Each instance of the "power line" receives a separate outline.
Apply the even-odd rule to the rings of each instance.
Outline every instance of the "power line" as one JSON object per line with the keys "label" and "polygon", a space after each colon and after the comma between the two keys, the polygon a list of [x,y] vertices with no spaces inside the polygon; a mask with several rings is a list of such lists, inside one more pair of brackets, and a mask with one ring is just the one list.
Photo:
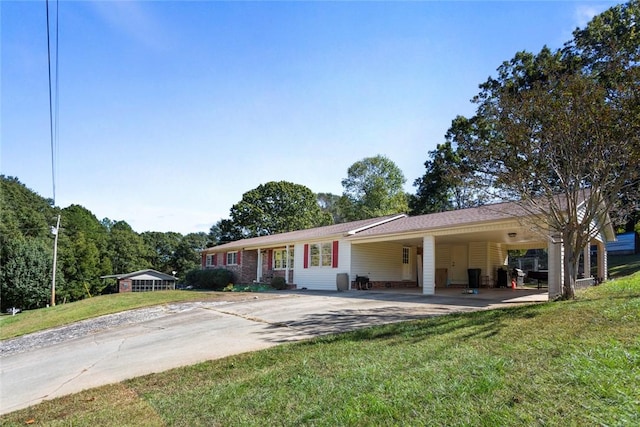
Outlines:
{"label": "power line", "polygon": [[[51,69],[51,38],[49,6],[49,0],[46,0],[46,15],[48,66],[49,109],[50,127],[51,160],[52,170],[53,203],[55,207],[56,193],[56,181],[55,166],[57,155],[57,147],[59,115],[59,95],[58,91],[59,73],[58,63],[59,21],[59,2],[56,0],[56,13],[55,62],[55,115],[54,110]],[[51,290],[51,305],[55,306],[56,279],[57,261],[57,250],[61,216],[58,213],[56,227],[52,230],[55,234],[53,256],[53,264]]]}
{"label": "power line", "polygon": [[[52,87],[51,58],[50,16],[49,9],[49,0],[46,0],[46,25],[47,33],[48,73],[49,105],[50,133],[51,159],[52,178],[53,200],[55,206],[56,194],[55,160],[55,150],[54,115]],[[56,81],[57,81],[57,47],[56,45]],[[57,37],[58,31],[57,33],[58,22],[56,22],[56,44],[58,41]],[[57,98],[57,92],[56,94],[56,100]]]}
{"label": "power line", "polygon": [[[55,50],[55,109],[54,113],[55,121],[55,153],[54,158],[55,156],[56,169],[58,165],[59,154],[59,98],[60,100],[59,93],[59,0],[56,0],[56,27]],[[55,204],[55,193],[54,195],[54,206]]]}

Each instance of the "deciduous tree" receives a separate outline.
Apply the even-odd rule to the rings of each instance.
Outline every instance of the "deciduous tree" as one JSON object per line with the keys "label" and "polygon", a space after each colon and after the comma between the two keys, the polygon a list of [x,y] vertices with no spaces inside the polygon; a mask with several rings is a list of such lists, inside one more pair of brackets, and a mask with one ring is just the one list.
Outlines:
{"label": "deciduous tree", "polygon": [[[29,309],[45,307],[50,300],[51,290],[52,256],[52,248],[44,239],[17,239],[4,246],[2,250],[6,258],[0,271],[0,278],[2,297],[2,310],[12,307],[17,307],[23,309]],[[59,282],[64,283],[63,279]]]}
{"label": "deciduous tree", "polygon": [[9,307],[30,308],[41,307],[47,303],[51,287],[53,237],[50,232],[56,213],[51,200],[43,198],[28,188],[16,178],[0,175],[0,307],[4,310]]}
{"label": "deciduous tree", "polygon": [[229,220],[221,220],[211,229],[210,236],[216,239],[221,243],[242,238],[262,236],[332,224],[331,216],[321,210],[318,204],[316,195],[305,186],[284,181],[275,182],[271,181],[243,194],[242,200],[231,207]]}
{"label": "deciduous tree", "polygon": [[239,240],[245,237],[243,228],[230,219],[221,219],[211,227],[208,236],[209,240],[214,246],[219,245],[233,241]]}
{"label": "deciduous tree", "polygon": [[460,148],[454,148],[453,135],[466,130],[467,121],[462,117],[455,119],[446,136],[446,143],[436,145],[436,150],[429,152],[430,159],[425,162],[426,171],[423,176],[415,180],[414,185],[417,189],[415,195],[411,195],[409,200],[410,212],[413,215],[432,213],[465,208],[481,205],[486,201],[482,192],[478,190],[472,177],[466,156]]}
{"label": "deciduous tree", "polygon": [[317,193],[318,204],[323,212],[329,213],[333,217],[333,222],[337,224],[345,222],[345,218],[341,211],[340,204],[340,200],[341,196],[335,194],[329,193]]}
{"label": "deciduous tree", "polygon": [[341,181],[344,189],[340,203],[341,211],[347,221],[372,218],[397,213],[404,213],[408,211],[408,195],[403,191],[403,186],[406,180],[402,172],[393,161],[382,155],[366,158],[355,163],[349,167],[346,178]]}
{"label": "deciduous tree", "polygon": [[537,54],[521,52],[498,68],[498,75],[480,86],[481,92],[473,99],[477,106],[476,114],[469,121],[466,131],[455,135],[455,142],[465,150],[472,162],[477,178],[492,195],[519,200],[521,205],[547,224],[545,228],[564,242],[564,298],[573,298],[579,258],[582,250],[601,229],[592,228],[597,221],[602,226],[607,213],[617,208],[622,194],[637,201],[640,157],[640,80],[638,72],[640,47],[637,34],[639,2],[634,1],[611,9],[590,22],[584,30],[576,30],[572,41],[563,49],[555,52],[545,47]]}
{"label": "deciduous tree", "polygon": [[57,286],[57,296],[62,300],[72,301],[92,295],[99,295],[106,285],[99,277],[112,273],[107,251],[108,237],[107,231],[94,215],[84,207],[77,205],[71,205],[61,211],[61,221],[58,246],[58,262],[63,273],[65,281],[65,287]]}
{"label": "deciduous tree", "polygon": [[148,251],[141,236],[134,231],[125,221],[114,221],[110,227],[108,245],[108,250],[111,261],[113,272],[116,274],[132,272],[151,267],[148,261]]}
{"label": "deciduous tree", "polygon": [[150,266],[158,271],[169,274],[175,269],[174,262],[175,252],[183,237],[180,233],[174,232],[162,232],[148,231],[141,234],[142,239],[147,247],[147,260]]}
{"label": "deciduous tree", "polygon": [[176,275],[182,280],[184,280],[188,271],[199,267],[201,262],[200,251],[206,248],[209,242],[207,234],[203,232],[198,233],[191,233],[184,236],[175,249],[172,260],[173,271],[176,271]]}

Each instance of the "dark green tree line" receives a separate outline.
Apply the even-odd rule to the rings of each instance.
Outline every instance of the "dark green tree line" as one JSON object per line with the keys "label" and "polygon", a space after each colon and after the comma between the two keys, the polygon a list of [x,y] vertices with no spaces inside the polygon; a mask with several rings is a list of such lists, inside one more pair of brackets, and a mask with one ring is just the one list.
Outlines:
{"label": "dark green tree line", "polygon": [[196,268],[200,265],[199,251],[209,244],[206,233],[192,233],[185,236],[172,232],[149,232],[138,234],[125,221],[99,220],[86,208],[75,204],[61,210],[51,205],[53,201],[41,197],[21,183],[17,178],[0,176],[0,297],[0,305],[3,311],[13,306],[25,309],[43,307],[50,303],[51,294],[54,238],[52,232],[59,213],[61,217],[59,232],[56,283],[56,303],[70,302],[107,292],[107,283],[101,276],[119,273],[127,273],[146,268],[152,268],[168,274],[175,272],[179,278],[184,278],[189,270]]}
{"label": "dark green tree line", "polygon": [[51,234],[51,227],[55,222],[56,211],[52,205],[52,201],[39,196],[26,187],[17,178],[1,175],[0,180],[0,194],[1,198],[0,213],[0,286],[1,307],[3,311],[10,307],[29,308],[43,307],[48,303],[49,291],[51,283],[53,238]]}

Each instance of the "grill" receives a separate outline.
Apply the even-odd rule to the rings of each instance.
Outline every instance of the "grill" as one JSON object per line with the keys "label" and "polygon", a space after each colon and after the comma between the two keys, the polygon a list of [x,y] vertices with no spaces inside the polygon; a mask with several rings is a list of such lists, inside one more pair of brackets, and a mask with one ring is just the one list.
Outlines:
{"label": "grill", "polygon": [[361,290],[366,289],[371,289],[371,283],[368,276],[360,276],[356,275],[355,281],[357,286],[357,289]]}

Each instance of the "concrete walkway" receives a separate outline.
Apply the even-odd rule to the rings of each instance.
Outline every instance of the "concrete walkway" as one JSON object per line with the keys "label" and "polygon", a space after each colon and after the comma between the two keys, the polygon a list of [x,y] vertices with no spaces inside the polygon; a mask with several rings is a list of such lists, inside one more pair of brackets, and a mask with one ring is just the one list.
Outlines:
{"label": "concrete walkway", "polygon": [[240,353],[262,349],[282,343],[301,340],[320,335],[347,331],[371,325],[403,321],[451,313],[490,309],[504,306],[547,301],[547,293],[533,290],[481,289],[478,294],[465,294],[462,289],[444,289],[435,296],[424,296],[415,290],[326,292],[314,291],[294,291],[264,295],[258,294],[250,300],[210,304],[202,303],[181,304],[181,310],[168,310],[148,321],[110,328],[21,353],[0,357],[0,414],[11,412],[52,398],[107,384],[119,382],[125,379]]}

